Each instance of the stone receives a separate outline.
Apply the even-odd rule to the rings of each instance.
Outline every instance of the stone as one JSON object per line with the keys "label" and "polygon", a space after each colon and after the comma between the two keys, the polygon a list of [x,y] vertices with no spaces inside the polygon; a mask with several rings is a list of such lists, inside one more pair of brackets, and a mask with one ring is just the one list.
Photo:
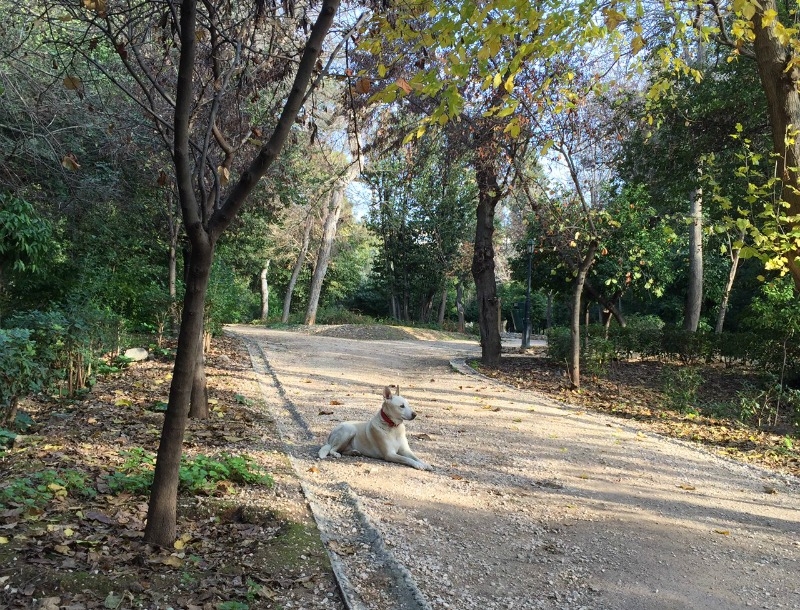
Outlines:
{"label": "stone", "polygon": [[124,357],[136,362],[145,360],[150,356],[147,350],[143,348],[130,348],[123,353]]}

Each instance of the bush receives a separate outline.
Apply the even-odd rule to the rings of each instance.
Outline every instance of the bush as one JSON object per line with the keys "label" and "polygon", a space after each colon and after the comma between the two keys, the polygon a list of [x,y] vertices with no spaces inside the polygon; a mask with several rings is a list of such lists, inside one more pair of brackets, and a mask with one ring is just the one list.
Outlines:
{"label": "bush", "polygon": [[116,317],[89,304],[69,303],[62,308],[43,312],[35,310],[16,314],[7,321],[10,328],[27,329],[35,345],[36,359],[39,364],[49,370],[48,381],[59,382],[59,392],[66,383],[66,395],[71,396],[92,382],[92,374],[101,354],[118,348],[120,324]]}
{"label": "bush", "polygon": [[17,416],[18,399],[30,393],[41,390],[47,382],[50,374],[48,367],[42,363],[37,353],[36,344],[29,329],[0,329],[0,407],[3,411],[3,415],[0,420],[5,426],[14,427]]}
{"label": "bush", "polygon": [[553,327],[546,330],[547,344],[547,357],[551,360],[558,363],[568,362],[571,357],[571,333],[569,328],[563,327]]}
{"label": "bush", "polygon": [[662,332],[662,355],[680,360],[683,364],[693,365],[703,361],[710,361],[714,358],[716,341],[713,333],[699,330],[695,332],[689,331],[674,327],[665,327]]}
{"label": "bush", "polygon": [[316,323],[321,324],[375,324],[376,320],[373,317],[349,310],[340,306],[330,306],[317,309]]}
{"label": "bush", "polygon": [[662,373],[661,380],[667,408],[683,413],[697,413],[697,393],[704,380],[697,369],[687,366],[676,368],[665,368]]}

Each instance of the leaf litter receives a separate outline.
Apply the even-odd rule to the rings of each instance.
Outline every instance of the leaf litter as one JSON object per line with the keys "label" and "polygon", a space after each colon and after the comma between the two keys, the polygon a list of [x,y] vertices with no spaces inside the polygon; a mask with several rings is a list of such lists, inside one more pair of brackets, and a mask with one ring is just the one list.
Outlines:
{"label": "leaf litter", "polygon": [[[19,489],[21,494],[0,503],[0,607],[13,609],[33,607],[70,610],[141,607],[216,610],[258,608],[344,608],[329,561],[295,475],[283,451],[274,421],[265,412],[246,350],[234,339],[217,337],[207,358],[210,418],[190,422],[185,439],[184,455],[246,454],[275,480],[274,486],[254,485],[243,487],[225,481],[204,495],[180,494],[177,539],[172,548],[161,549],[145,544],[142,538],[147,512],[147,497],[125,492],[113,493],[106,478],[125,463],[124,451],[140,448],[155,455],[164,411],[152,407],[166,404],[172,365],[170,361],[152,360],[132,364],[121,373],[103,377],[83,399],[69,402],[38,397],[21,404],[37,423],[0,456],[0,499]],[[57,473],[60,481],[47,483],[34,478],[45,473]]]}

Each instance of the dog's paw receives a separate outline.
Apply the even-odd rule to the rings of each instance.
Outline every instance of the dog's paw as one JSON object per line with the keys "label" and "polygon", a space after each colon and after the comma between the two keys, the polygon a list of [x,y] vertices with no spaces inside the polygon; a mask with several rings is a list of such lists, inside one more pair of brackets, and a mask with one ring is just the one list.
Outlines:
{"label": "dog's paw", "polygon": [[428,471],[432,471],[433,469],[434,468],[430,465],[424,462],[419,461],[414,467],[420,470]]}
{"label": "dog's paw", "polygon": [[339,458],[341,457],[341,453],[334,451],[332,451],[328,454],[331,456],[335,458]]}

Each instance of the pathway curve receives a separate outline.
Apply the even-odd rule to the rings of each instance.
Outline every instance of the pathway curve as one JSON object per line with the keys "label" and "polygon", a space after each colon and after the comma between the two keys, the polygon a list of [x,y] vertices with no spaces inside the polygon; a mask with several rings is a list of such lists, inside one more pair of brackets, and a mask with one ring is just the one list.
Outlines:
{"label": "pathway curve", "polygon": [[[269,404],[281,430],[352,608],[376,610],[435,609],[551,609],[632,610],[774,608],[800,609],[800,487],[798,480],[722,459],[689,444],[656,436],[620,420],[586,412],[487,380],[450,364],[480,351],[474,342],[362,341],[236,325],[229,330],[246,341]],[[379,408],[383,385],[397,383],[419,416],[408,425],[411,448],[435,470],[426,472],[364,458],[316,459],[316,451],[337,421],[369,418]]]}

